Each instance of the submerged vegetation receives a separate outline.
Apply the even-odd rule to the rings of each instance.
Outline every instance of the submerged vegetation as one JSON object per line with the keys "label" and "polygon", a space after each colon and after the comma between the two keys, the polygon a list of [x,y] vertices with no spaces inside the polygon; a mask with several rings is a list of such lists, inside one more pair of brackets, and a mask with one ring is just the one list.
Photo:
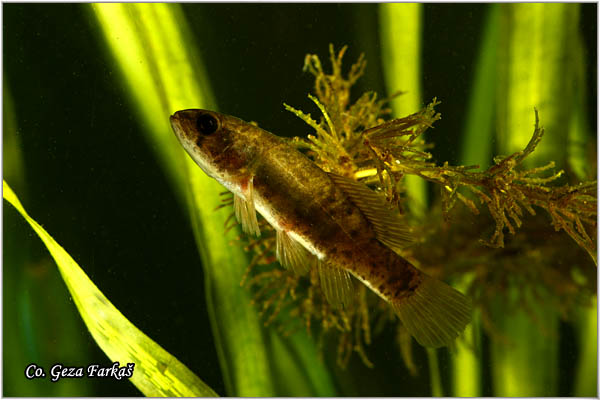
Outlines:
{"label": "submerged vegetation", "polygon": [[[221,6],[214,4],[99,4],[39,6],[15,4],[5,6],[6,65],[4,115],[4,177],[16,193],[5,186],[4,233],[4,395],[11,396],[153,395],[304,396],[592,396],[597,392],[596,193],[595,133],[587,114],[593,107],[595,64],[586,61],[587,51],[594,46],[589,27],[595,5],[560,4],[425,5],[421,4]],[[229,196],[218,196],[223,187],[204,174],[184,152],[169,127],[168,116],[185,107],[210,109],[273,125],[297,122],[309,135],[289,141],[322,168],[365,183],[408,221],[415,241],[401,252],[412,264],[448,282],[474,300],[474,320],[452,349],[424,350],[416,345],[389,306],[361,284],[355,285],[356,302],[342,311],[331,308],[320,290],[318,274],[300,277],[276,264],[276,235],[262,219],[260,239],[242,236],[231,212]],[[137,362],[135,380],[26,380],[20,367],[29,363],[83,365],[105,361],[103,351],[113,363]],[[366,55],[349,67],[346,48],[329,52],[329,61],[312,54],[305,57],[305,76],[315,79],[308,110],[298,106],[307,89],[291,61],[307,52],[324,50],[327,42],[351,44],[348,53],[360,48]],[[385,83],[390,97],[358,92]],[[273,29],[306,26],[292,35],[272,35]],[[37,231],[58,265],[54,263],[22,217]],[[463,36],[447,43],[438,39],[447,30]],[[432,91],[423,102],[421,85],[427,82]],[[454,14],[470,24],[468,30],[452,19]],[[454,151],[462,153],[456,161],[445,163]],[[284,98],[288,112],[277,113]],[[467,49],[478,42],[474,58]],[[342,29],[352,17],[353,30]],[[256,15],[269,22],[257,26]],[[465,122],[464,130],[449,120]]]}
{"label": "submerged vegetation", "polygon": [[[330,45],[331,73],[325,72],[318,55],[306,55],[304,69],[315,76],[315,95],[308,95],[322,113],[317,119],[286,104],[286,108],[307,123],[314,130],[306,139],[294,137],[290,142],[303,151],[324,170],[356,179],[367,184],[412,221],[412,233],[417,240],[415,245],[405,249],[404,257],[433,275],[450,281],[465,275],[474,276],[466,290],[482,312],[484,325],[491,335],[503,335],[488,313],[497,297],[506,295],[509,283],[521,285],[524,293],[532,290],[534,302],[540,300],[540,290],[562,300],[555,304],[566,317],[574,305],[587,303],[594,291],[591,267],[586,278],[578,263],[556,263],[579,257],[582,249],[596,262],[596,181],[575,184],[557,183],[565,171],[554,171],[554,161],[538,167],[524,168],[523,161],[534,152],[544,133],[535,109],[535,126],[531,139],[524,149],[509,155],[493,157],[494,164],[482,172],[478,165],[468,166],[436,165],[426,150],[432,147],[420,136],[441,117],[434,109],[439,102],[435,99],[421,111],[402,118],[386,120],[391,111],[386,106],[390,99],[379,99],[376,93],[366,92],[351,103],[351,88],[364,72],[366,64],[362,55],[344,77],[342,61],[346,46],[336,53]],[[302,322],[308,331],[322,335],[333,329],[339,335],[338,364],[346,365],[352,352],[356,352],[371,367],[365,348],[372,340],[374,325],[380,329],[384,322],[398,323],[398,337],[405,341],[410,337],[382,300],[359,284],[358,300],[342,311],[330,307],[320,289],[316,270],[306,279],[275,265],[275,232],[262,220],[263,238],[250,239],[246,249],[255,252],[245,280],[245,285],[256,288],[254,299],[267,325],[277,320],[277,315],[283,312],[288,316],[280,327],[288,331],[290,316]],[[440,198],[425,221],[406,214],[408,198],[404,193],[403,178],[411,174],[439,186]],[[553,230],[569,235],[581,249],[553,234]],[[409,347],[405,342],[403,354],[407,365],[413,371]],[[544,210],[550,218],[550,222],[538,216],[536,210]],[[478,232],[493,232],[489,238]],[[440,247],[440,236],[447,238]],[[505,230],[514,237],[505,238]],[[530,310],[525,299],[522,306]]]}

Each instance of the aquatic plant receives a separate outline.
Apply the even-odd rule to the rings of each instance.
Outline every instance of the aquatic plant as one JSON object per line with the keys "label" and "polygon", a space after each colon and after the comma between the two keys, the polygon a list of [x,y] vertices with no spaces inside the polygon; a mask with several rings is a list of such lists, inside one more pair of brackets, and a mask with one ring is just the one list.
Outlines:
{"label": "aquatic plant", "polygon": [[[74,260],[27,212],[11,188],[3,180],[3,196],[23,217],[44,243],[54,259],[82,318],[96,342],[115,364],[119,370],[119,379],[128,378],[145,395],[151,397],[194,397],[217,397],[216,393],[179,361],[148,337],[124,317],[94,284]],[[81,371],[81,377],[93,376],[86,369]],[[128,360],[120,366],[118,360]],[[96,377],[104,375],[96,373]],[[35,376],[33,371],[30,376]]]}
{"label": "aquatic plant", "polygon": [[[563,171],[544,176],[554,163],[527,169],[522,167],[524,160],[535,151],[543,136],[536,110],[534,131],[527,147],[508,156],[494,157],[494,164],[483,171],[475,171],[480,166],[451,166],[447,162],[440,166],[431,161],[431,154],[423,150],[427,146],[421,135],[441,117],[434,108],[438,103],[435,99],[420,112],[386,122],[384,118],[391,111],[385,107],[389,99],[378,100],[376,93],[364,93],[352,104],[350,89],[364,71],[365,63],[362,57],[352,66],[346,77],[342,75],[342,60],[346,47],[336,53],[330,45],[332,72],[326,74],[317,55],[307,55],[304,68],[315,76],[315,96],[308,95],[322,113],[318,120],[286,104],[287,109],[306,122],[315,131],[305,139],[295,137],[291,142],[306,153],[324,170],[353,178],[370,185],[394,207],[405,214],[407,198],[403,193],[403,177],[413,175],[439,186],[441,200],[438,205],[442,217],[425,225],[413,227],[413,234],[418,240],[414,248],[407,249],[404,255],[421,268],[446,280],[465,274],[476,274],[467,290],[475,299],[485,316],[486,326],[492,334],[500,334],[487,313],[492,306],[490,292],[480,288],[490,280],[489,273],[507,277],[508,270],[489,266],[482,272],[478,271],[482,263],[502,264],[506,262],[492,248],[505,249],[504,229],[514,236],[525,221],[536,225],[535,230],[563,230],[595,260],[596,245],[589,235],[595,228],[596,202],[595,194],[596,182],[556,185]],[[260,229],[269,233],[267,238],[251,239],[247,248],[256,251],[250,268],[258,271],[248,279],[248,285],[258,287],[254,300],[261,309],[261,314],[269,314],[265,321],[269,324],[286,306],[290,316],[300,316],[309,331],[317,320],[325,332],[333,329],[339,332],[338,363],[346,364],[352,351],[357,352],[367,365],[371,365],[363,347],[371,341],[372,314],[394,321],[386,311],[386,304],[361,287],[357,302],[341,311],[329,307],[320,290],[316,272],[312,272],[307,286],[302,286],[302,280],[293,272],[273,266],[275,249],[274,232],[265,223]],[[492,221],[494,228],[490,239],[479,238],[480,245],[473,245],[472,229],[454,228],[456,221],[468,220],[465,209],[477,217],[487,211],[477,231],[484,231]],[[451,245],[432,250],[431,241],[439,242],[440,230],[462,230]],[[453,248],[476,247],[480,257],[467,258],[463,252],[460,260],[447,259]],[[522,234],[518,240],[511,241],[511,253],[515,246],[530,247],[538,240]],[[525,213],[536,217],[535,208],[544,210],[551,216],[552,224],[544,226],[539,218],[528,218]],[[555,252],[542,251],[534,265],[542,265],[556,259]],[[570,279],[572,286],[590,291],[589,279],[584,284]],[[559,299],[562,289],[547,281],[547,286]],[[567,244],[558,251],[572,254],[573,247]],[[536,288],[540,282],[526,280],[522,283]],[[492,247],[487,251],[491,261],[485,261],[485,246]],[[574,299],[563,303],[563,308],[576,303]],[[570,276],[574,271],[568,270],[560,272]],[[410,366],[412,362],[407,354],[405,361]],[[474,263],[465,267],[469,259]]]}
{"label": "aquatic plant", "polygon": [[[305,70],[314,77],[312,117],[285,96],[287,108],[308,124],[310,137],[290,140],[322,167],[367,183],[410,221],[416,241],[403,254],[419,267],[446,280],[473,298],[477,308],[473,328],[481,321],[483,333],[470,327],[453,352],[429,351],[426,360],[388,307],[360,284],[354,309],[332,310],[322,296],[316,275],[302,279],[275,264],[274,241],[263,220],[261,241],[242,237],[231,215],[227,196],[219,200],[220,187],[210,180],[182,152],[163,117],[181,108],[218,108],[210,87],[215,79],[205,69],[194,37],[206,39],[189,28],[181,5],[82,5],[89,12],[93,28],[106,44],[117,75],[109,67],[106,83],[129,97],[134,120],[146,137],[191,223],[203,265],[211,327],[226,394],[324,396],[353,393],[353,375],[361,360],[380,376],[384,365],[372,354],[388,332],[395,328],[399,351],[409,371],[421,376],[399,390],[400,395],[424,382],[418,393],[465,395],[557,395],[559,318],[572,322],[580,349],[591,349],[597,340],[593,257],[595,253],[595,160],[589,162],[583,149],[591,140],[586,132],[582,38],[577,33],[579,5],[493,5],[485,23],[468,110],[460,160],[455,165],[432,161],[433,145],[449,131],[437,113],[456,99],[444,97],[441,107],[435,98],[424,108],[419,82],[427,61],[421,57],[428,45],[421,42],[424,5],[384,4],[378,6],[383,64],[389,94],[399,89],[408,93],[383,98],[372,92],[356,97],[365,57],[346,75],[341,52],[330,52],[331,67],[312,54],[306,57]],[[21,263],[5,259],[5,322],[17,320],[29,334],[39,300],[48,294],[14,279],[14,270],[33,274],[54,269],[49,261],[41,268],[7,268],[7,263],[20,267]],[[33,216],[47,224],[43,209],[25,195],[35,182],[24,178],[20,158],[18,129],[6,127],[21,110],[16,103],[16,110],[5,107],[5,177],[21,196]],[[88,336],[59,277],[50,282],[41,275],[45,289],[65,298],[59,317],[49,325],[61,327],[70,344],[53,346],[61,357],[71,351],[80,355],[92,347],[77,343]],[[39,385],[34,393],[12,384],[20,378],[6,364],[21,364],[35,353],[36,337],[14,338],[17,332],[5,330],[5,387],[13,393],[49,394]],[[589,358],[593,351],[582,351],[566,391],[588,396],[596,390],[595,358]],[[71,387],[52,385],[46,389],[73,396],[90,391],[77,380]],[[499,79],[510,67],[528,74],[515,74],[536,82],[526,84]],[[505,49],[528,43],[523,37],[537,38],[534,45],[545,51],[509,52]],[[544,82],[558,82],[576,73],[578,90],[554,84],[549,91]],[[519,124],[504,123],[519,106]],[[63,243],[62,233],[50,225],[45,228]],[[254,256],[252,261],[235,240],[237,236]],[[9,205],[5,217],[5,234],[7,218],[20,218]],[[19,308],[12,309],[12,294],[19,292]],[[344,372],[329,360],[337,353],[337,364],[351,367]],[[323,41],[317,41],[310,51],[324,51]],[[453,374],[451,384],[446,389],[445,370]],[[482,376],[490,374],[492,385],[484,387]],[[109,108],[112,117],[123,113],[123,108]],[[534,23],[539,16],[552,19],[552,23]],[[160,374],[144,384],[160,384]],[[376,54],[377,48],[364,47],[368,55]],[[198,349],[200,339],[185,346]],[[7,240],[23,254],[29,251]],[[201,262],[190,262],[187,268],[198,268]],[[262,126],[270,121],[253,116]],[[44,133],[52,134],[51,125],[46,123]],[[423,374],[428,359],[430,378]],[[360,47],[350,37],[351,50]],[[529,27],[529,34],[512,32]],[[73,259],[82,255],[73,247]],[[25,356],[17,351],[27,345]],[[492,152],[506,155],[493,159]],[[129,137],[125,129],[119,140]],[[567,46],[572,53],[561,55]]]}

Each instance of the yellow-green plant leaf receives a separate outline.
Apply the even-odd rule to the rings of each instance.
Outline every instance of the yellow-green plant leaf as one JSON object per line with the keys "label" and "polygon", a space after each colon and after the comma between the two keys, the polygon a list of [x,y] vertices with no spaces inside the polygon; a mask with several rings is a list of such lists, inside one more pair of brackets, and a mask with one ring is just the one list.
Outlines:
{"label": "yellow-green plant leaf", "polygon": [[[587,119],[585,103],[587,95],[585,68],[586,59],[584,51],[583,39],[578,33],[572,44],[572,69],[575,79],[573,102],[573,112],[569,132],[568,162],[571,169],[580,180],[588,179],[595,175],[597,166],[590,165],[589,134],[589,128],[586,123]],[[577,312],[575,324],[578,330],[579,344],[580,351],[576,369],[574,396],[583,397],[594,397],[597,393],[598,372],[597,356],[598,333],[597,324],[597,296],[590,307],[581,309]]]}
{"label": "yellow-green plant leaf", "polygon": [[243,272],[249,261],[241,247],[228,245],[236,236],[236,229],[224,236],[224,226],[228,211],[213,212],[220,203],[219,194],[223,189],[218,183],[204,174],[183,150],[174,135],[169,124],[169,116],[178,110],[189,108],[216,108],[193,38],[179,4],[105,4],[91,4],[110,50],[120,67],[123,78],[151,144],[165,169],[169,172],[177,192],[182,195],[187,205],[204,269],[208,309],[226,387],[228,394],[239,396],[273,396],[269,369],[261,326],[257,313],[251,306],[250,294],[239,286]]}
{"label": "yellow-green plant leaf", "polygon": [[[471,88],[461,151],[461,165],[478,165],[482,168],[486,168],[491,163],[493,144],[495,140],[494,124],[496,75],[499,9],[500,5],[491,4],[484,25],[482,38],[475,64],[475,70]],[[479,313],[474,313],[471,324],[466,328],[463,339],[458,341],[456,351],[451,354],[453,390],[453,395],[459,397],[481,397],[481,368],[479,344],[481,340],[481,325]],[[473,276],[464,275],[456,284],[459,289],[466,289]]]}
{"label": "yellow-green plant leaf", "polygon": [[[559,3],[549,4],[504,4],[500,9],[498,56],[497,101],[497,128],[498,154],[509,154],[525,147],[529,140],[534,119],[533,112],[534,107],[538,109],[542,125],[545,129],[544,139],[525,163],[530,166],[538,166],[554,160],[558,167],[564,167],[567,160],[567,148],[571,116],[574,112],[573,99],[576,80],[573,69],[572,48],[577,38],[579,22],[579,5]],[[558,315],[540,300],[531,312],[535,312],[537,323],[532,322],[530,315],[520,308],[510,313],[500,305],[493,315],[498,326],[506,327],[508,345],[493,339],[491,347],[494,394],[500,396],[556,396],[558,392]],[[546,334],[540,338],[540,324],[545,328]],[[513,287],[510,291],[520,290]]]}
{"label": "yellow-green plant leaf", "polygon": [[[451,354],[453,391],[452,395],[456,397],[481,397],[481,370],[482,366],[480,358],[481,352],[481,319],[479,311],[474,311],[471,322],[466,328],[461,338],[457,341],[455,350]],[[456,284],[456,288],[464,292],[473,276],[465,276]]]}
{"label": "yellow-green plant leaf", "polygon": [[65,283],[82,318],[96,342],[112,361],[120,363],[120,366],[125,366],[129,363],[135,363],[133,374],[129,379],[145,396],[182,396],[191,397],[200,396],[204,397],[216,396],[216,393],[180,362],[137,328],[122,315],[102,293],[72,258],[35,220],[30,217],[9,185],[3,179],[3,197],[16,208],[42,240],[56,262]]}
{"label": "yellow-green plant leaf", "polygon": [[569,49],[570,53],[568,57],[570,61],[568,65],[570,72],[569,76],[573,79],[572,86],[573,94],[572,94],[570,122],[568,137],[568,162],[570,168],[580,180],[589,180],[596,175],[596,165],[595,160],[592,160],[589,143],[590,143],[591,130],[587,123],[588,119],[586,103],[588,93],[588,87],[586,84],[586,70],[587,58],[584,49],[584,42],[581,32],[575,31],[569,42]]}
{"label": "yellow-green plant leaf", "polygon": [[138,106],[131,110],[137,114],[148,135],[148,140],[170,177],[174,187],[182,200],[187,197],[188,185],[186,177],[186,160],[179,144],[170,128],[168,117],[175,111],[188,108],[215,108],[214,100],[199,54],[197,54],[179,4],[128,4],[105,3],[91,5],[104,38],[122,73],[127,92]]}
{"label": "yellow-green plant leaf", "polygon": [[494,119],[495,107],[497,51],[499,30],[498,28],[501,4],[490,4],[483,28],[483,34],[475,65],[475,71],[470,92],[461,152],[461,165],[480,165],[481,168],[485,168],[491,164],[495,138]]}
{"label": "yellow-green plant leaf", "polygon": [[20,142],[16,128],[17,122],[14,108],[15,106],[6,77],[4,77],[3,94],[3,126],[4,134],[2,135],[3,153],[3,159],[2,161],[4,177],[16,181],[19,189],[24,183],[24,170]]}
{"label": "yellow-green plant leaf", "polygon": [[[417,112],[422,108],[421,89],[421,46],[422,4],[414,3],[384,3],[379,6],[379,16],[382,52],[382,60],[388,94],[400,91],[406,92],[392,100],[391,106],[395,117],[399,118]],[[411,200],[408,204],[410,210],[414,215],[422,217],[427,207],[427,188],[426,183],[423,179],[412,175],[406,177],[406,190]]]}
{"label": "yellow-green plant leaf", "polygon": [[598,362],[597,358],[598,350],[598,313],[597,306],[598,302],[596,297],[589,308],[579,310],[576,320],[576,326],[578,329],[579,345],[580,349],[579,354],[579,359],[576,366],[575,386],[573,396],[580,397],[595,397],[598,393],[597,387],[598,377]]}
{"label": "yellow-green plant leaf", "polygon": [[554,160],[560,168],[564,165],[567,155],[566,151],[574,91],[574,83],[572,49],[578,35],[580,5],[573,3],[514,3],[501,6],[497,90],[498,112],[498,141],[500,154],[510,154],[524,148],[530,139],[534,122],[533,109],[537,107],[545,132],[544,139],[538,146],[533,154],[525,160],[531,165]]}
{"label": "yellow-green plant leaf", "polygon": [[[180,6],[176,4],[93,4],[93,9],[107,43],[116,60],[152,146],[156,150],[163,165],[170,173],[177,191],[186,201],[204,270],[208,311],[227,392],[233,396],[275,396],[272,370],[268,359],[289,356],[283,353],[292,350],[285,346],[270,350],[265,343],[265,331],[256,309],[251,303],[251,293],[239,286],[249,260],[241,246],[231,243],[239,233],[237,227],[225,235],[224,225],[231,212],[230,207],[215,211],[221,203],[219,193],[224,190],[217,182],[206,176],[183,150],[171,130],[168,117],[177,110],[189,108],[201,108],[216,109],[202,62]],[[319,370],[319,374],[308,373],[313,391],[292,392],[291,395],[333,395],[333,385],[327,369],[314,367],[319,361],[313,340],[280,339],[289,344],[294,351],[304,356],[295,368],[313,371]],[[292,385],[290,376],[307,373],[300,371],[280,376],[279,386]]]}
{"label": "yellow-green plant leaf", "polygon": [[[4,236],[2,245],[3,325],[11,328],[3,330],[3,378],[4,382],[3,395],[7,397],[67,397],[91,395],[93,387],[86,381],[79,379],[62,380],[58,385],[49,379],[39,380],[35,384],[24,378],[23,371],[13,366],[18,365],[28,366],[33,360],[39,365],[51,365],[59,358],[64,365],[85,365],[91,362],[91,349],[83,344],[88,337],[81,335],[82,325],[80,317],[69,298],[64,295],[64,284],[60,274],[54,273],[54,263],[49,255],[39,257],[32,249],[34,240],[29,240],[30,229],[22,222],[18,213],[5,213],[3,217],[3,228]],[[18,131],[16,106],[5,76],[3,90],[3,177],[11,182],[22,197],[26,197],[27,184],[22,142]],[[43,329],[50,325],[53,329]],[[52,296],[53,301],[47,301]],[[50,341],[52,346],[46,346]]]}
{"label": "yellow-green plant leaf", "polygon": [[[557,313],[540,304],[530,310],[536,314],[537,318],[533,321],[530,314],[523,310],[514,306],[507,312],[508,305],[500,300],[493,311],[494,322],[504,334],[504,341],[499,338],[493,338],[491,345],[491,372],[493,384],[494,395],[505,397],[521,397],[556,396],[558,392],[558,317]],[[515,294],[518,288],[510,288],[511,293]]]}
{"label": "yellow-green plant leaf", "polygon": [[[572,105],[573,109],[569,131],[568,161],[570,168],[579,179],[584,180],[591,179],[596,173],[597,164],[590,163],[590,131],[587,125],[586,101],[587,91],[585,69],[586,59],[584,49],[583,38],[578,33],[572,44],[572,70],[575,77],[574,93]],[[597,355],[598,336],[597,321],[597,296],[589,307],[583,307],[576,313],[575,320],[579,341],[579,355],[576,367],[575,384],[573,395],[579,397],[593,397],[597,394],[598,372]]]}
{"label": "yellow-green plant leaf", "polygon": [[[287,337],[283,337],[274,330],[270,330],[269,340],[271,361],[273,368],[273,379],[278,396],[309,397],[316,394],[320,397],[331,397],[336,396],[336,391],[329,379],[322,379],[322,374],[327,378],[329,374],[324,363],[319,359],[314,347],[304,332],[297,332]],[[304,368],[297,368],[300,364]],[[311,350],[314,354],[309,353]]]}
{"label": "yellow-green plant leaf", "polygon": [[426,350],[428,360],[430,380],[431,392],[432,397],[444,397],[444,393],[442,385],[439,364],[437,350],[438,349],[428,348]]}

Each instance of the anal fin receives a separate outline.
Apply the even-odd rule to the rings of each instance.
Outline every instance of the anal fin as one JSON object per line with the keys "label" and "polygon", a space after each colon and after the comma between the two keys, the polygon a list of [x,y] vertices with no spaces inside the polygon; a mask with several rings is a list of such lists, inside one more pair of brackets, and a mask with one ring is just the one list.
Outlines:
{"label": "anal fin", "polygon": [[390,248],[396,251],[400,250],[413,241],[410,229],[397,212],[393,212],[382,197],[362,183],[349,178],[331,173],[327,173],[333,182],[339,187],[360,210],[372,225],[378,240]]}
{"label": "anal fin", "polygon": [[236,218],[241,225],[243,231],[251,235],[260,236],[260,232],[254,204],[253,191],[253,181],[251,178],[248,183],[247,189],[245,194],[246,198],[245,200],[239,196],[234,194],[234,209]]}
{"label": "anal fin", "polygon": [[277,230],[276,235],[276,256],[280,263],[286,268],[292,269],[297,275],[304,275],[309,271],[311,263],[311,257],[313,257],[302,245],[292,238],[284,231]]}
{"label": "anal fin", "polygon": [[353,299],[353,287],[350,274],[347,270],[335,267],[322,260],[319,259],[317,263],[321,288],[323,291],[327,300],[333,308],[343,308],[349,305]]}

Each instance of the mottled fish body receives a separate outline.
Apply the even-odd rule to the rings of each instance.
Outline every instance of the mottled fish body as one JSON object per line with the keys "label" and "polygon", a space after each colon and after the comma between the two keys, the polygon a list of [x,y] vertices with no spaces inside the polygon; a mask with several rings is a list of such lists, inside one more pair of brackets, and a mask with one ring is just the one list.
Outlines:
{"label": "mottled fish body", "polygon": [[460,292],[418,270],[394,251],[410,240],[408,231],[399,217],[390,212],[384,200],[361,183],[348,178],[325,172],[303,154],[275,135],[237,118],[210,111],[193,109],[176,112],[171,118],[173,130],[187,152],[203,170],[233,192],[235,213],[245,232],[260,235],[256,214],[257,210],[277,232],[277,257],[282,265],[304,275],[312,266],[318,268],[321,286],[328,301],[335,307],[342,307],[353,299],[351,275],[357,278],[390,304],[408,330],[422,345],[433,347],[448,345],[461,333],[470,320],[471,304]]}

